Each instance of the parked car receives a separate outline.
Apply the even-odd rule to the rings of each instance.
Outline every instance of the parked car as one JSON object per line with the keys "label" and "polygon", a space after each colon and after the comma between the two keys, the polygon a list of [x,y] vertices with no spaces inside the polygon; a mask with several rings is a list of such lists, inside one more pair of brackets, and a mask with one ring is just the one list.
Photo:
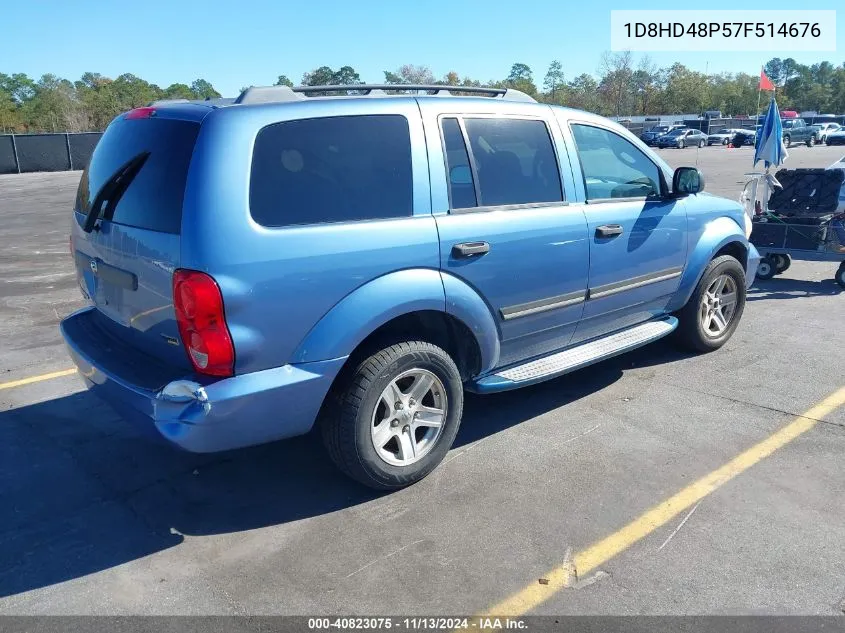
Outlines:
{"label": "parked car", "polygon": [[81,179],[71,221],[71,245],[79,286],[90,305],[61,321],[62,334],[85,383],[129,418],[190,452],[215,452],[301,435],[318,425],[331,458],[344,473],[373,488],[394,489],[419,481],[443,459],[458,433],[466,390],[486,394],[548,380],[677,332],[679,343],[702,353],[720,348],[737,329],[760,255],[748,241],[752,222],[737,202],[702,193],[704,178],[693,166],[674,170],[623,127],[594,114],[537,103],[519,91],[461,87],[474,97],[436,96],[443,86],[400,87],[433,93],[383,98],[394,87],[357,85],[345,98],[306,96],[327,87],[247,88],[235,102],[182,102],[135,109],[114,119],[102,136]]}
{"label": "parked car", "polygon": [[684,125],[659,125],[651,128],[644,132],[641,137],[641,140],[651,147],[657,144],[657,139],[661,136],[672,132],[679,129],[684,129]]}
{"label": "parked car", "polygon": [[758,125],[755,130],[747,129],[740,129],[736,132],[731,140],[732,145],[735,147],[739,147],[751,145],[751,146],[755,145],[756,140],[756,136],[761,126]]}
{"label": "parked car", "polygon": [[707,137],[707,146],[717,144],[726,145],[732,142],[733,139],[736,134],[745,131],[740,128],[730,128],[717,133],[709,134]]}
{"label": "parked car", "polygon": [[815,131],[815,137],[817,142],[822,143],[826,142],[827,136],[842,129],[842,128],[838,123],[832,122],[816,124],[811,126]]}
{"label": "parked car", "polygon": [[663,148],[674,147],[680,149],[691,146],[704,147],[707,143],[707,136],[699,130],[687,128],[681,128],[661,136],[657,140],[657,146]]}
{"label": "parked car", "polygon": [[817,141],[816,132],[811,126],[807,125],[804,119],[800,118],[792,118],[790,119],[782,119],[783,137],[784,146],[789,147],[793,143],[804,143],[809,147],[813,147]]}
{"label": "parked car", "polygon": [[826,144],[830,146],[835,145],[841,145],[845,144],[845,128],[844,128],[834,132],[828,132],[825,140]]}

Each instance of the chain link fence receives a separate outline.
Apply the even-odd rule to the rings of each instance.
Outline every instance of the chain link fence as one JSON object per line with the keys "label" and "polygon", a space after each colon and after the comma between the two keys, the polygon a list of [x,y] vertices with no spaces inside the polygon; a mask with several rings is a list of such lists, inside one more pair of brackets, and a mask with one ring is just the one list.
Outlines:
{"label": "chain link fence", "polygon": [[89,133],[56,133],[48,134],[0,135],[0,174],[78,170],[85,168],[102,133],[98,132]]}

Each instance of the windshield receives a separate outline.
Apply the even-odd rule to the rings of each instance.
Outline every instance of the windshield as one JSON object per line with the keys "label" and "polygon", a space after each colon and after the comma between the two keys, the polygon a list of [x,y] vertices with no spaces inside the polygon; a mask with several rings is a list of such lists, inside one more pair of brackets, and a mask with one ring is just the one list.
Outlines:
{"label": "windshield", "polygon": [[680,130],[675,130],[669,133],[668,136],[677,136],[682,134],[686,132],[686,130],[684,130],[678,129]]}

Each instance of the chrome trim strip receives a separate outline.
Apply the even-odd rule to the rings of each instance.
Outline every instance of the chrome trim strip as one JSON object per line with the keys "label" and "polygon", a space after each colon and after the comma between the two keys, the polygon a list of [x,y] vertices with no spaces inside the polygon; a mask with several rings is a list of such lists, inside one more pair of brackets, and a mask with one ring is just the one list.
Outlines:
{"label": "chrome trim strip", "polygon": [[585,301],[587,297],[587,290],[582,290],[565,294],[507,307],[500,309],[501,316],[505,320],[510,320],[516,318],[578,304]]}
{"label": "chrome trim strip", "polygon": [[588,296],[588,300],[596,299],[631,290],[647,285],[679,277],[683,271],[683,267],[675,267],[620,281],[589,289]]}

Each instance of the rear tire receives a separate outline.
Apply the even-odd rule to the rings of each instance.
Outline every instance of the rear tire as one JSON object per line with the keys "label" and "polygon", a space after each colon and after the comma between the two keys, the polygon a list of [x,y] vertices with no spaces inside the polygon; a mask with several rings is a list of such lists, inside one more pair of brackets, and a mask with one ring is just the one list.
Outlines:
{"label": "rear tire", "polygon": [[787,148],[791,147],[791,137],[789,136],[784,136],[783,139],[784,146]]}
{"label": "rear tire", "polygon": [[324,443],[332,460],[341,471],[364,485],[381,490],[397,489],[416,483],[430,473],[443,459],[453,443],[461,421],[463,405],[463,384],[455,363],[446,351],[430,343],[419,341],[407,341],[388,346],[375,352],[357,365],[327,399],[321,413],[320,426]]}
{"label": "rear tire", "polygon": [[743,313],[746,301],[745,272],[740,262],[730,255],[715,257],[707,266],[695,290],[687,303],[678,313],[679,323],[676,333],[680,344],[690,350],[700,352],[709,352],[718,349],[728,341],[736,329]]}

